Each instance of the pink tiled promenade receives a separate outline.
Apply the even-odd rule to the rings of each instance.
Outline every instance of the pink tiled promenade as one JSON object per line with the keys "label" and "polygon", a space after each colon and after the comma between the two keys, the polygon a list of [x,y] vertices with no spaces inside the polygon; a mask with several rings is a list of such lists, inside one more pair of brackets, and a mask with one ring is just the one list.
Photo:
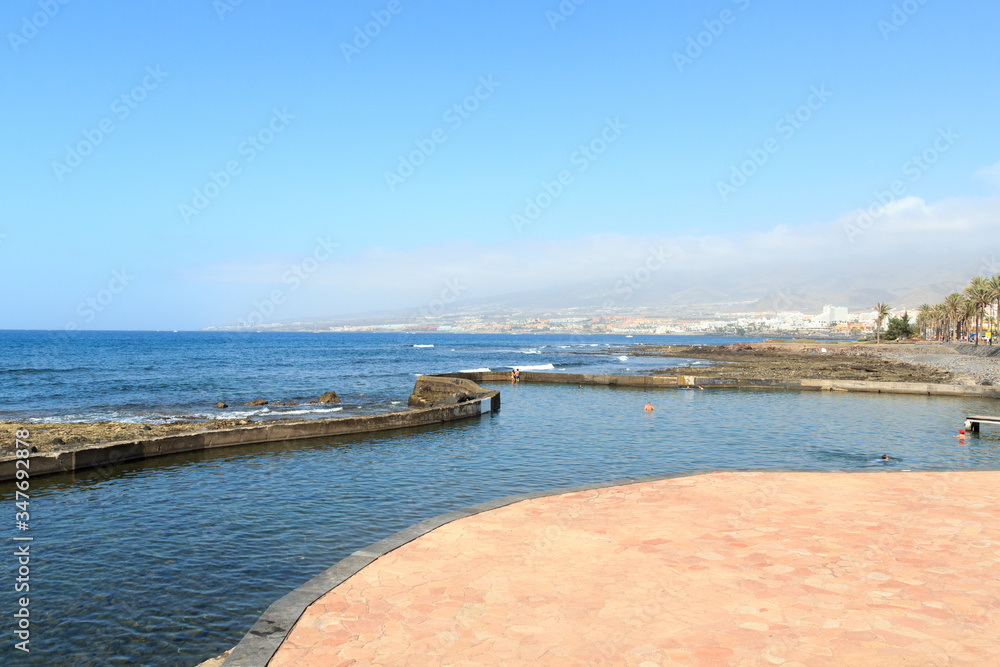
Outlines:
{"label": "pink tiled promenade", "polygon": [[883,474],[797,473],[724,473],[652,482],[525,501],[446,525],[382,557],[310,606],[269,664],[273,666],[462,664],[467,665],[875,665],[998,665],[1000,655],[1000,472],[926,473]]}

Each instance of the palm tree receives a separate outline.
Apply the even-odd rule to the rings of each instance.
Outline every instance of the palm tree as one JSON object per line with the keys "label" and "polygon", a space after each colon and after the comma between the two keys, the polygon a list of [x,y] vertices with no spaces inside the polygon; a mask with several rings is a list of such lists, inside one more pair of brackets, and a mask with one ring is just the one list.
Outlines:
{"label": "palm tree", "polygon": [[975,344],[978,346],[981,337],[982,329],[982,323],[986,308],[993,302],[993,294],[990,288],[988,279],[979,276],[972,279],[970,285],[965,288],[964,293],[974,314],[976,337]]}
{"label": "palm tree", "polygon": [[972,300],[965,298],[965,316],[964,320],[965,324],[963,328],[963,333],[967,338],[972,332],[976,325],[978,310],[978,308]]}
{"label": "palm tree", "polygon": [[928,338],[928,331],[932,321],[933,307],[929,304],[925,303],[919,306],[917,318],[917,324],[921,332],[925,339]]}
{"label": "palm tree", "polygon": [[935,328],[936,338],[943,341],[946,336],[946,329],[948,321],[948,314],[947,309],[944,304],[939,304],[934,307]]}
{"label": "palm tree", "polygon": [[[994,321],[1000,321],[1000,274],[996,274],[989,278],[987,282],[987,286],[991,293],[995,304],[994,317]],[[991,344],[992,342],[992,334],[991,336]]]}
{"label": "palm tree", "polygon": [[877,344],[880,344],[880,335],[882,324],[889,315],[892,309],[884,302],[877,302],[874,307],[876,315],[876,326]]}
{"label": "palm tree", "polygon": [[964,311],[963,297],[958,293],[952,293],[946,297],[942,305],[946,312],[949,325],[949,338],[951,335],[953,326],[955,327],[954,336],[957,337],[958,333],[957,327],[958,327],[960,312]]}

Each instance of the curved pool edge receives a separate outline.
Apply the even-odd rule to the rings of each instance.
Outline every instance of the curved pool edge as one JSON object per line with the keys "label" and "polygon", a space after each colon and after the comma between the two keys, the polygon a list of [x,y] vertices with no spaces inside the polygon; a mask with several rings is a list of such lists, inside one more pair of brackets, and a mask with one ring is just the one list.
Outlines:
{"label": "curved pool edge", "polygon": [[271,604],[221,663],[223,667],[265,667],[278,650],[306,609],[320,598],[383,556],[449,523],[528,500],[602,489],[675,479],[727,473],[750,473],[883,474],[891,475],[915,472],[946,472],[951,473],[1000,472],[1000,466],[970,470],[957,470],[949,468],[893,469],[831,469],[825,470],[788,468],[784,469],[765,468],[707,469],[623,479],[514,495],[478,504],[429,518],[356,551]]}

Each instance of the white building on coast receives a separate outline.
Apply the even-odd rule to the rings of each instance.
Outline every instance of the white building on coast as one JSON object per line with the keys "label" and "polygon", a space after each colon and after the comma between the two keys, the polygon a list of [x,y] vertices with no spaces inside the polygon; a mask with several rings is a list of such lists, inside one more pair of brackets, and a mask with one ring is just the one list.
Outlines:
{"label": "white building on coast", "polygon": [[822,313],[812,318],[812,322],[828,325],[832,325],[840,323],[845,323],[849,321],[848,307],[844,307],[829,305],[825,305]]}

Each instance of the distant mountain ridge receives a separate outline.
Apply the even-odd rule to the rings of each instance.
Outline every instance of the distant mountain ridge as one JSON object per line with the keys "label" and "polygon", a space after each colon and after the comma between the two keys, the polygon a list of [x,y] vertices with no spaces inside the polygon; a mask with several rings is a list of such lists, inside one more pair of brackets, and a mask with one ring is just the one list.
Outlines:
{"label": "distant mountain ridge", "polygon": [[[905,286],[891,288],[869,287],[864,285],[832,287],[818,280],[784,290],[769,289],[763,285],[725,285],[719,285],[693,278],[675,285],[666,282],[644,285],[627,293],[592,284],[528,291],[474,299],[459,300],[439,312],[429,313],[427,308],[405,308],[331,317],[310,318],[270,325],[279,329],[313,328],[320,329],[345,325],[414,324],[445,321],[463,317],[490,317],[507,316],[513,319],[612,316],[658,317],[676,319],[709,318],[720,315],[798,312],[808,315],[820,313],[825,305],[846,306],[851,313],[871,311],[876,302],[883,301],[897,309],[914,311],[923,303],[937,304],[949,293],[962,290],[968,279],[938,282],[917,287]],[[863,283],[865,279],[859,277],[854,283]]]}

